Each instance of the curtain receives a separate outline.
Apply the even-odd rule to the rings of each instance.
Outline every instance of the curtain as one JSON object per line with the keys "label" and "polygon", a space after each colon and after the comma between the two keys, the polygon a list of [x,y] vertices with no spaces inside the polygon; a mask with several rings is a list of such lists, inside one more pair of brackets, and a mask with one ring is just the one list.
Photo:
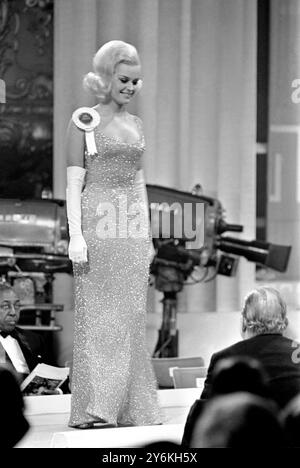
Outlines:
{"label": "curtain", "polygon": [[[120,39],[137,46],[142,61],[144,83],[141,93],[130,105],[130,111],[137,114],[143,119],[147,145],[144,162],[146,182],[188,191],[198,182],[203,186],[204,194],[218,198],[226,211],[226,221],[245,225],[241,237],[253,240],[255,236],[255,200],[256,84],[256,2],[246,0],[55,0],[54,113],[54,193],[57,198],[65,198],[66,166],[64,144],[66,127],[72,113],[77,107],[96,104],[82,89],[82,76],[92,69],[92,57],[101,45],[112,39]],[[254,283],[254,265],[241,258],[238,273],[233,279],[218,275],[215,281],[185,287],[179,298],[179,310],[186,312],[237,310],[240,306],[244,296]],[[154,309],[160,310],[159,295],[151,291]]]}
{"label": "curtain", "polygon": [[274,286],[280,289],[285,288],[292,300],[293,306],[298,308],[299,294],[298,289],[300,274],[300,212],[299,208],[300,198],[300,103],[293,99],[292,94],[296,92],[295,84],[300,77],[300,59],[299,55],[300,35],[300,0],[291,0],[283,3],[278,0],[273,0],[271,4],[270,27],[270,73],[268,153],[268,169],[269,179],[267,213],[267,229],[269,241],[280,244],[291,245],[292,249],[288,268],[284,276],[284,285],[282,285],[283,275],[279,273],[273,275]]}

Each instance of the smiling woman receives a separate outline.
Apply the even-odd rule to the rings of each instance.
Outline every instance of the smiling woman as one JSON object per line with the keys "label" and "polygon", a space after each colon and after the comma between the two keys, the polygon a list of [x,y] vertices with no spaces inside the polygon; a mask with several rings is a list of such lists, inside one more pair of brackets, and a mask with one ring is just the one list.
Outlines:
{"label": "smiling woman", "polygon": [[[93,60],[94,71],[87,74],[83,84],[98,97],[98,105],[91,109],[82,108],[75,111],[69,125],[67,140],[67,211],[70,236],[69,255],[73,263],[75,287],[75,314],[71,413],[69,425],[73,427],[87,428],[101,424],[116,425],[144,425],[157,424],[161,422],[158,406],[154,374],[146,346],[146,303],[151,247],[148,213],[148,203],[141,161],[145,146],[141,119],[126,112],[126,105],[141,87],[141,64],[136,50],[132,45],[119,41],[111,41],[100,48]],[[127,220],[136,227],[128,232]]]}
{"label": "smiling woman", "polygon": [[119,63],[115,68],[115,72],[113,73],[110,85],[110,102],[113,102],[115,106],[119,107],[118,112],[113,112],[113,114],[107,111],[108,105],[102,104],[95,106],[95,108],[100,115],[100,123],[99,130],[105,132],[106,136],[115,137],[124,142],[130,144],[137,142],[140,137],[140,131],[135,119],[125,111],[125,107],[140,87],[140,81],[141,69],[140,65],[128,65],[125,63]]}
{"label": "smiling woman", "polygon": [[119,99],[123,96],[129,99],[133,96],[135,92],[140,79],[141,69],[140,65],[128,65],[125,63],[121,63],[117,65],[111,81],[111,97],[121,104],[124,103]]}
{"label": "smiling woman", "polygon": [[[124,84],[133,78],[134,86],[133,93],[139,90],[142,84],[140,75],[141,71],[140,66],[141,66],[139,57],[135,47],[122,41],[111,41],[103,45],[95,55],[93,61],[94,72],[89,72],[85,77],[83,83],[85,88],[98,97],[99,101],[104,103],[110,100],[111,87],[119,80]],[[130,71],[130,76],[126,76],[122,76],[122,70],[117,70],[121,65],[127,65],[126,72]],[[137,72],[137,78],[131,75]]]}

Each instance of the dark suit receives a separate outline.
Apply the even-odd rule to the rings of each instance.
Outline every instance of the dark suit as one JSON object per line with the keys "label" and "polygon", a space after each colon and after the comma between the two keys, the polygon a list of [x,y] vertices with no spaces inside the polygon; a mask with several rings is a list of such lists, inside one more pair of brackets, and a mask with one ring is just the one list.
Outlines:
{"label": "dark suit", "polygon": [[239,342],[212,355],[203,391],[200,399],[206,399],[211,396],[212,374],[216,363],[221,359],[225,358],[242,356],[249,357],[256,359],[262,364],[267,374],[271,395],[281,408],[294,396],[300,392],[300,345],[288,338],[284,337],[280,334],[262,334]]}
{"label": "dark suit", "polygon": [[[14,330],[11,334],[12,337],[16,339],[21,349],[30,372],[35,368],[37,364],[42,362],[47,363],[47,359],[45,345],[41,336],[35,333],[28,330],[24,330],[16,326]],[[7,354],[6,356],[7,362],[13,366]]]}
{"label": "dark suit", "polygon": [[[14,330],[11,334],[12,337],[16,339],[21,349],[30,372],[40,363],[48,364],[53,365],[50,358],[44,341],[42,337],[38,334],[31,331],[22,329],[16,326]],[[6,357],[6,364],[14,370],[20,383],[26,378],[27,374],[21,374],[16,371],[7,353],[5,353]],[[70,393],[69,382],[68,378],[60,387],[63,393]]]}

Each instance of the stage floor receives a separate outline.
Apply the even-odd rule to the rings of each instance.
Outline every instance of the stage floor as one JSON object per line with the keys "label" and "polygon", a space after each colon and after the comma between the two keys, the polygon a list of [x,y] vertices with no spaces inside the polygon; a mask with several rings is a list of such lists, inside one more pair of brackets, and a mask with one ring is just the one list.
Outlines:
{"label": "stage floor", "polygon": [[70,408],[70,395],[40,396],[25,397],[26,409],[25,413],[31,427],[26,435],[16,447],[21,448],[49,448],[72,447],[100,448],[121,447],[138,447],[157,440],[169,440],[180,443],[187,414],[192,404],[201,394],[202,388],[159,390],[158,397],[164,420],[163,425],[114,428],[102,428],[81,430],[68,427],[68,423]]}

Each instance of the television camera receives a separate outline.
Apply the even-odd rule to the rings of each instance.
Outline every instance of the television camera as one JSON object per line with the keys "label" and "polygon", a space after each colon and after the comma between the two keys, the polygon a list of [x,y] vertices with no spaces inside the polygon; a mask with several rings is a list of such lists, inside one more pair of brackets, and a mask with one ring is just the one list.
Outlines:
{"label": "television camera", "polygon": [[[250,261],[281,272],[286,271],[292,246],[279,245],[257,240],[250,241],[224,235],[227,231],[239,233],[243,231],[243,226],[238,224],[230,224],[225,221],[225,215],[221,202],[217,199],[203,195],[199,188],[191,193],[154,185],[147,185],[152,231],[156,255],[151,266],[151,273],[154,278],[154,287],[163,293],[163,317],[158,339],[153,356],[158,357],[173,357],[178,355],[178,332],[176,325],[177,293],[181,291],[185,284],[194,284],[213,280],[217,274],[232,276],[236,273],[240,255]],[[185,225],[190,225],[189,232],[195,232],[194,239],[186,235]],[[197,208],[202,206],[201,215],[197,214]],[[201,231],[200,240],[197,245],[197,234]],[[194,246],[190,249],[191,241],[194,241]]]}
{"label": "television camera", "polygon": [[[223,208],[219,200],[203,195],[199,187],[191,193],[154,185],[147,185],[153,240],[156,251],[156,255],[151,266],[151,272],[155,288],[163,293],[163,318],[157,345],[154,352],[155,357],[168,357],[177,356],[178,348],[178,332],[176,324],[177,293],[181,291],[185,284],[194,284],[213,280],[217,274],[234,276],[240,256],[283,273],[287,268],[291,247],[253,240],[249,241],[223,235],[227,232],[242,232],[244,226],[226,223]],[[25,200],[15,199],[0,199],[0,276],[7,277],[12,281],[29,276],[44,276],[46,283],[40,301],[50,302],[52,285],[55,273],[62,272],[72,274],[72,266],[68,256],[68,234],[65,201],[52,199]]]}
{"label": "television camera", "polygon": [[64,304],[53,304],[53,281],[57,272],[72,273],[72,265],[68,257],[68,234],[65,204],[64,200],[44,199],[0,199],[0,282],[9,282],[16,288],[22,304],[21,315],[19,323],[23,327],[37,330],[47,334],[46,341],[51,350],[49,353],[54,353],[54,346],[52,342],[52,332],[61,330],[61,326],[56,323],[57,313],[64,310]]}

